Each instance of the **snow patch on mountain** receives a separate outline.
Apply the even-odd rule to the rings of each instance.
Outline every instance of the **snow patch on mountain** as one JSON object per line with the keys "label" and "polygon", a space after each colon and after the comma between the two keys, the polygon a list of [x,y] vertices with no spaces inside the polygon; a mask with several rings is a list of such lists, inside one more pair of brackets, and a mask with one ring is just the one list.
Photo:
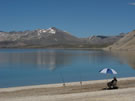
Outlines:
{"label": "snow patch on mountain", "polygon": [[55,34],[56,34],[56,31],[54,29],[50,28],[48,29],[48,33]]}
{"label": "snow patch on mountain", "polygon": [[42,29],[38,31],[40,32],[38,33],[46,33],[48,31],[44,29]]}

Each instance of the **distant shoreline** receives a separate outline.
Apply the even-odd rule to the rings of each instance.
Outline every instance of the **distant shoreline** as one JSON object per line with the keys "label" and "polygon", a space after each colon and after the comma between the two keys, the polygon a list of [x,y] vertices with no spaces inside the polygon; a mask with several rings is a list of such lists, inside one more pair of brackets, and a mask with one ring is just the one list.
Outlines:
{"label": "distant shoreline", "polygon": [[121,49],[114,49],[110,50],[105,48],[39,48],[41,47],[36,48],[32,48],[28,47],[30,48],[26,47],[28,48],[0,48],[0,50],[5,49],[50,49],[63,50],[99,50],[104,51],[108,51],[112,52],[110,51],[114,52],[113,51],[117,52],[118,50],[118,52],[121,51],[128,51],[126,52],[131,51],[135,51],[135,50]]}
{"label": "distant shoreline", "polygon": [[1,49],[64,49],[62,50],[66,49],[69,50],[67,49],[74,50],[103,50],[103,48],[0,48]]}

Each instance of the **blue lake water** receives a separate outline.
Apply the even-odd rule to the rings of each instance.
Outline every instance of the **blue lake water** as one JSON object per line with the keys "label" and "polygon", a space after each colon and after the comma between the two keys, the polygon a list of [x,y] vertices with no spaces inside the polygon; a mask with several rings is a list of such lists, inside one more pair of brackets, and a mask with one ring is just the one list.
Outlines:
{"label": "blue lake water", "polygon": [[[100,72],[98,71],[104,68],[111,68],[115,69],[118,73],[118,74],[114,76],[119,77],[128,77],[135,76],[135,52],[108,52],[96,50],[70,50],[50,49],[0,49],[0,88],[9,87],[23,86],[30,85],[46,84],[59,83],[65,82],[84,81],[89,80],[93,80],[106,79],[107,77],[106,75],[98,73]],[[110,78],[111,78],[115,75],[110,75],[109,79]]]}

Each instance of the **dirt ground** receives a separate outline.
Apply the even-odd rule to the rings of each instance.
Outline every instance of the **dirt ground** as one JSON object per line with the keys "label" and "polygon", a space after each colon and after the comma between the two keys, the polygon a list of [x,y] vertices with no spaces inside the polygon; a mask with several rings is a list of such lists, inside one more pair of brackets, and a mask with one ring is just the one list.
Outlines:
{"label": "dirt ground", "polygon": [[[82,93],[91,92],[104,91],[108,91],[110,90],[105,88],[107,88],[106,82],[107,83],[105,80],[104,81],[96,83],[97,82],[93,83],[88,83],[82,82],[82,85],[78,82],[77,86],[76,84],[74,85],[70,85],[66,84],[65,86],[62,86],[62,84],[59,86],[45,87],[47,86],[39,88],[37,87],[30,88],[24,89],[15,90],[11,91],[0,91],[0,99],[3,98],[8,98],[6,97],[11,98],[19,97],[36,96],[49,96],[47,95],[51,96],[58,95],[73,94]],[[119,88],[117,90],[121,89],[130,88],[135,88],[135,78],[130,78],[132,79],[128,78],[129,79],[124,78],[126,79],[118,79],[118,83],[117,84]],[[88,81],[91,82],[93,81]]]}

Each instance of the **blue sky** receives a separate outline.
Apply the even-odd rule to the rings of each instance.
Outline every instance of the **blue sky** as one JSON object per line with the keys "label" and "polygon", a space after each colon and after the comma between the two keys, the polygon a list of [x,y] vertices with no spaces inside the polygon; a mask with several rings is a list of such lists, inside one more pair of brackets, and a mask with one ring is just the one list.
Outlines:
{"label": "blue sky", "polygon": [[87,37],[93,35],[117,35],[122,32],[127,32],[131,31],[135,29],[135,0],[0,0],[0,30],[5,31],[13,31],[13,30],[17,31],[32,30],[40,28],[41,29],[46,29],[50,27],[55,27],[69,32],[73,35],[80,37]]}

